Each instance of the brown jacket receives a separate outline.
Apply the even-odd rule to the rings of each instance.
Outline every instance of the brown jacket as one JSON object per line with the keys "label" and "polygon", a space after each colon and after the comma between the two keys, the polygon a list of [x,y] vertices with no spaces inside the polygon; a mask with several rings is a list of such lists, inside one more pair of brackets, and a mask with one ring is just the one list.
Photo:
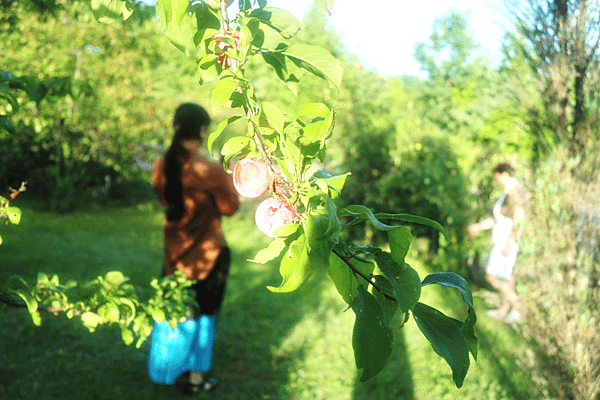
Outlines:
{"label": "brown jacket", "polygon": [[[226,173],[220,164],[207,160],[195,152],[189,152],[187,158],[183,160],[181,174],[185,212],[182,218],[178,221],[166,221],[164,230],[165,246],[165,265],[167,274],[172,274],[176,269],[183,270],[189,280],[204,280],[213,268],[221,250],[226,244],[221,224],[221,217],[233,215],[239,209],[239,197],[233,185],[231,176]],[[165,159],[161,157],[155,161],[152,178],[155,191],[160,201],[166,209],[168,204],[165,199],[164,192],[166,184],[165,167]]]}

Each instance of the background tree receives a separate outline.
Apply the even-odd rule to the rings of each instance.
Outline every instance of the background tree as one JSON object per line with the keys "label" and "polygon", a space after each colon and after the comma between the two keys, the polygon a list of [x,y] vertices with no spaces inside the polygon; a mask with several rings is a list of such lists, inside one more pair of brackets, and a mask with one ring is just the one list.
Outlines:
{"label": "background tree", "polygon": [[[155,157],[157,149],[166,142],[169,129],[171,108],[195,92],[194,65],[179,57],[172,56],[176,51],[163,36],[153,20],[153,8],[138,4],[133,18],[107,26],[100,25],[92,18],[89,4],[82,2],[59,4],[41,11],[36,7],[29,12],[24,2],[12,2],[0,9],[4,23],[0,35],[6,46],[0,67],[31,86],[39,96],[35,99],[25,92],[16,93],[16,108],[9,104],[4,107],[14,108],[11,119],[20,135],[11,134],[4,129],[0,134],[0,183],[5,187],[18,185],[22,181],[29,181],[30,196],[46,199],[51,208],[66,211],[90,200],[134,198],[151,192],[143,187],[145,170]],[[137,41],[140,36],[147,37],[146,41]]]}
{"label": "background tree", "polygon": [[[523,292],[532,321],[524,326],[524,332],[533,344],[537,363],[531,362],[536,376],[550,396],[578,399],[597,399],[600,378],[600,359],[594,350],[600,340],[597,329],[588,329],[600,317],[598,308],[600,268],[598,249],[600,226],[597,209],[598,176],[598,137],[599,112],[598,93],[599,24],[600,12],[598,1],[557,0],[553,1],[532,0],[524,2],[507,2],[515,21],[515,31],[507,37],[513,42],[506,65],[507,76],[519,76],[522,88],[509,91],[526,106],[525,126],[534,141],[530,186],[532,198],[530,224],[524,243],[529,247],[525,253],[526,270],[521,274],[528,290]],[[553,313],[559,307],[561,312]]]}
{"label": "background tree", "polygon": [[598,124],[600,107],[597,90],[600,53],[600,33],[597,28],[600,23],[600,6],[597,1],[581,0],[530,0],[525,2],[507,1],[518,32],[523,35],[530,65],[540,78],[540,90],[543,100],[542,107],[537,109],[537,113],[549,115],[541,119],[546,121],[546,126],[539,126],[535,120],[532,124],[532,133],[537,140],[551,146],[561,143],[568,145],[571,155],[581,154],[591,141],[595,143]]}

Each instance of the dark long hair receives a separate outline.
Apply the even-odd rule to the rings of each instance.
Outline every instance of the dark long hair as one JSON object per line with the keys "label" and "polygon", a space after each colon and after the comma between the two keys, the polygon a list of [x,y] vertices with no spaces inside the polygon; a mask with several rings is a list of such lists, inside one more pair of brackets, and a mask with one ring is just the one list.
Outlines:
{"label": "dark long hair", "polygon": [[515,175],[515,170],[510,164],[506,163],[500,163],[494,167],[493,172],[496,173],[502,174],[502,173],[506,172],[510,175],[508,176],[514,177]]}
{"label": "dark long hair", "polygon": [[191,103],[186,103],[179,106],[175,113],[173,122],[174,132],[172,143],[165,155],[165,166],[166,184],[164,197],[169,205],[166,211],[167,220],[174,221],[181,219],[184,213],[183,195],[183,191],[181,179],[182,159],[187,153],[181,142],[183,140],[196,139],[203,140],[200,136],[201,127],[205,127],[209,125],[211,121],[207,111],[199,105]]}

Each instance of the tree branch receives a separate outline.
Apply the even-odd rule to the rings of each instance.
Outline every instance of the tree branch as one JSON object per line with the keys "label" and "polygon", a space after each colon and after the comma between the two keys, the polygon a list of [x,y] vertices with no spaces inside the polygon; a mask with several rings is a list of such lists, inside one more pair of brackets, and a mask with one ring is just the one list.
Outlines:
{"label": "tree branch", "polygon": [[[20,308],[29,308],[25,302],[16,300],[11,296],[10,292],[0,293],[0,303],[3,303],[11,307]],[[37,310],[52,313],[56,315],[60,312],[66,312],[67,310],[62,307],[54,307],[50,306],[38,305]],[[85,310],[80,309],[78,310],[74,310],[73,315],[81,315]]]}
{"label": "tree branch", "polygon": [[355,275],[359,275],[362,278],[369,284],[383,295],[386,299],[393,301],[397,301],[396,297],[388,293],[378,285],[369,277],[363,273],[351,264],[348,257],[346,257],[333,250],[333,253],[337,256],[348,265]]}

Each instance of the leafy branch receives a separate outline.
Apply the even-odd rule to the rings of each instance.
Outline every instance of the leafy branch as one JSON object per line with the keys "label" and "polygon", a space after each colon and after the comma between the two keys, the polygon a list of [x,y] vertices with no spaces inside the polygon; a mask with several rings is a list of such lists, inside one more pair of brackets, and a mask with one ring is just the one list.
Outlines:
{"label": "leafy branch", "polygon": [[40,311],[56,314],[63,313],[69,318],[80,317],[84,326],[92,332],[100,325],[117,325],[121,330],[122,338],[125,344],[132,344],[136,338],[136,344],[138,348],[150,335],[155,322],[168,321],[172,327],[176,327],[178,322],[186,321],[190,308],[196,304],[188,289],[193,282],[189,281],[182,272],[178,271],[172,276],[152,280],[149,288],[134,287],[120,271],[112,271],[91,281],[82,284],[72,281],[62,285],[57,275],[50,276],[39,272],[36,284],[31,285],[19,276],[13,276],[0,293],[0,302],[12,307],[27,308],[35,325],[39,326],[42,322]]}

